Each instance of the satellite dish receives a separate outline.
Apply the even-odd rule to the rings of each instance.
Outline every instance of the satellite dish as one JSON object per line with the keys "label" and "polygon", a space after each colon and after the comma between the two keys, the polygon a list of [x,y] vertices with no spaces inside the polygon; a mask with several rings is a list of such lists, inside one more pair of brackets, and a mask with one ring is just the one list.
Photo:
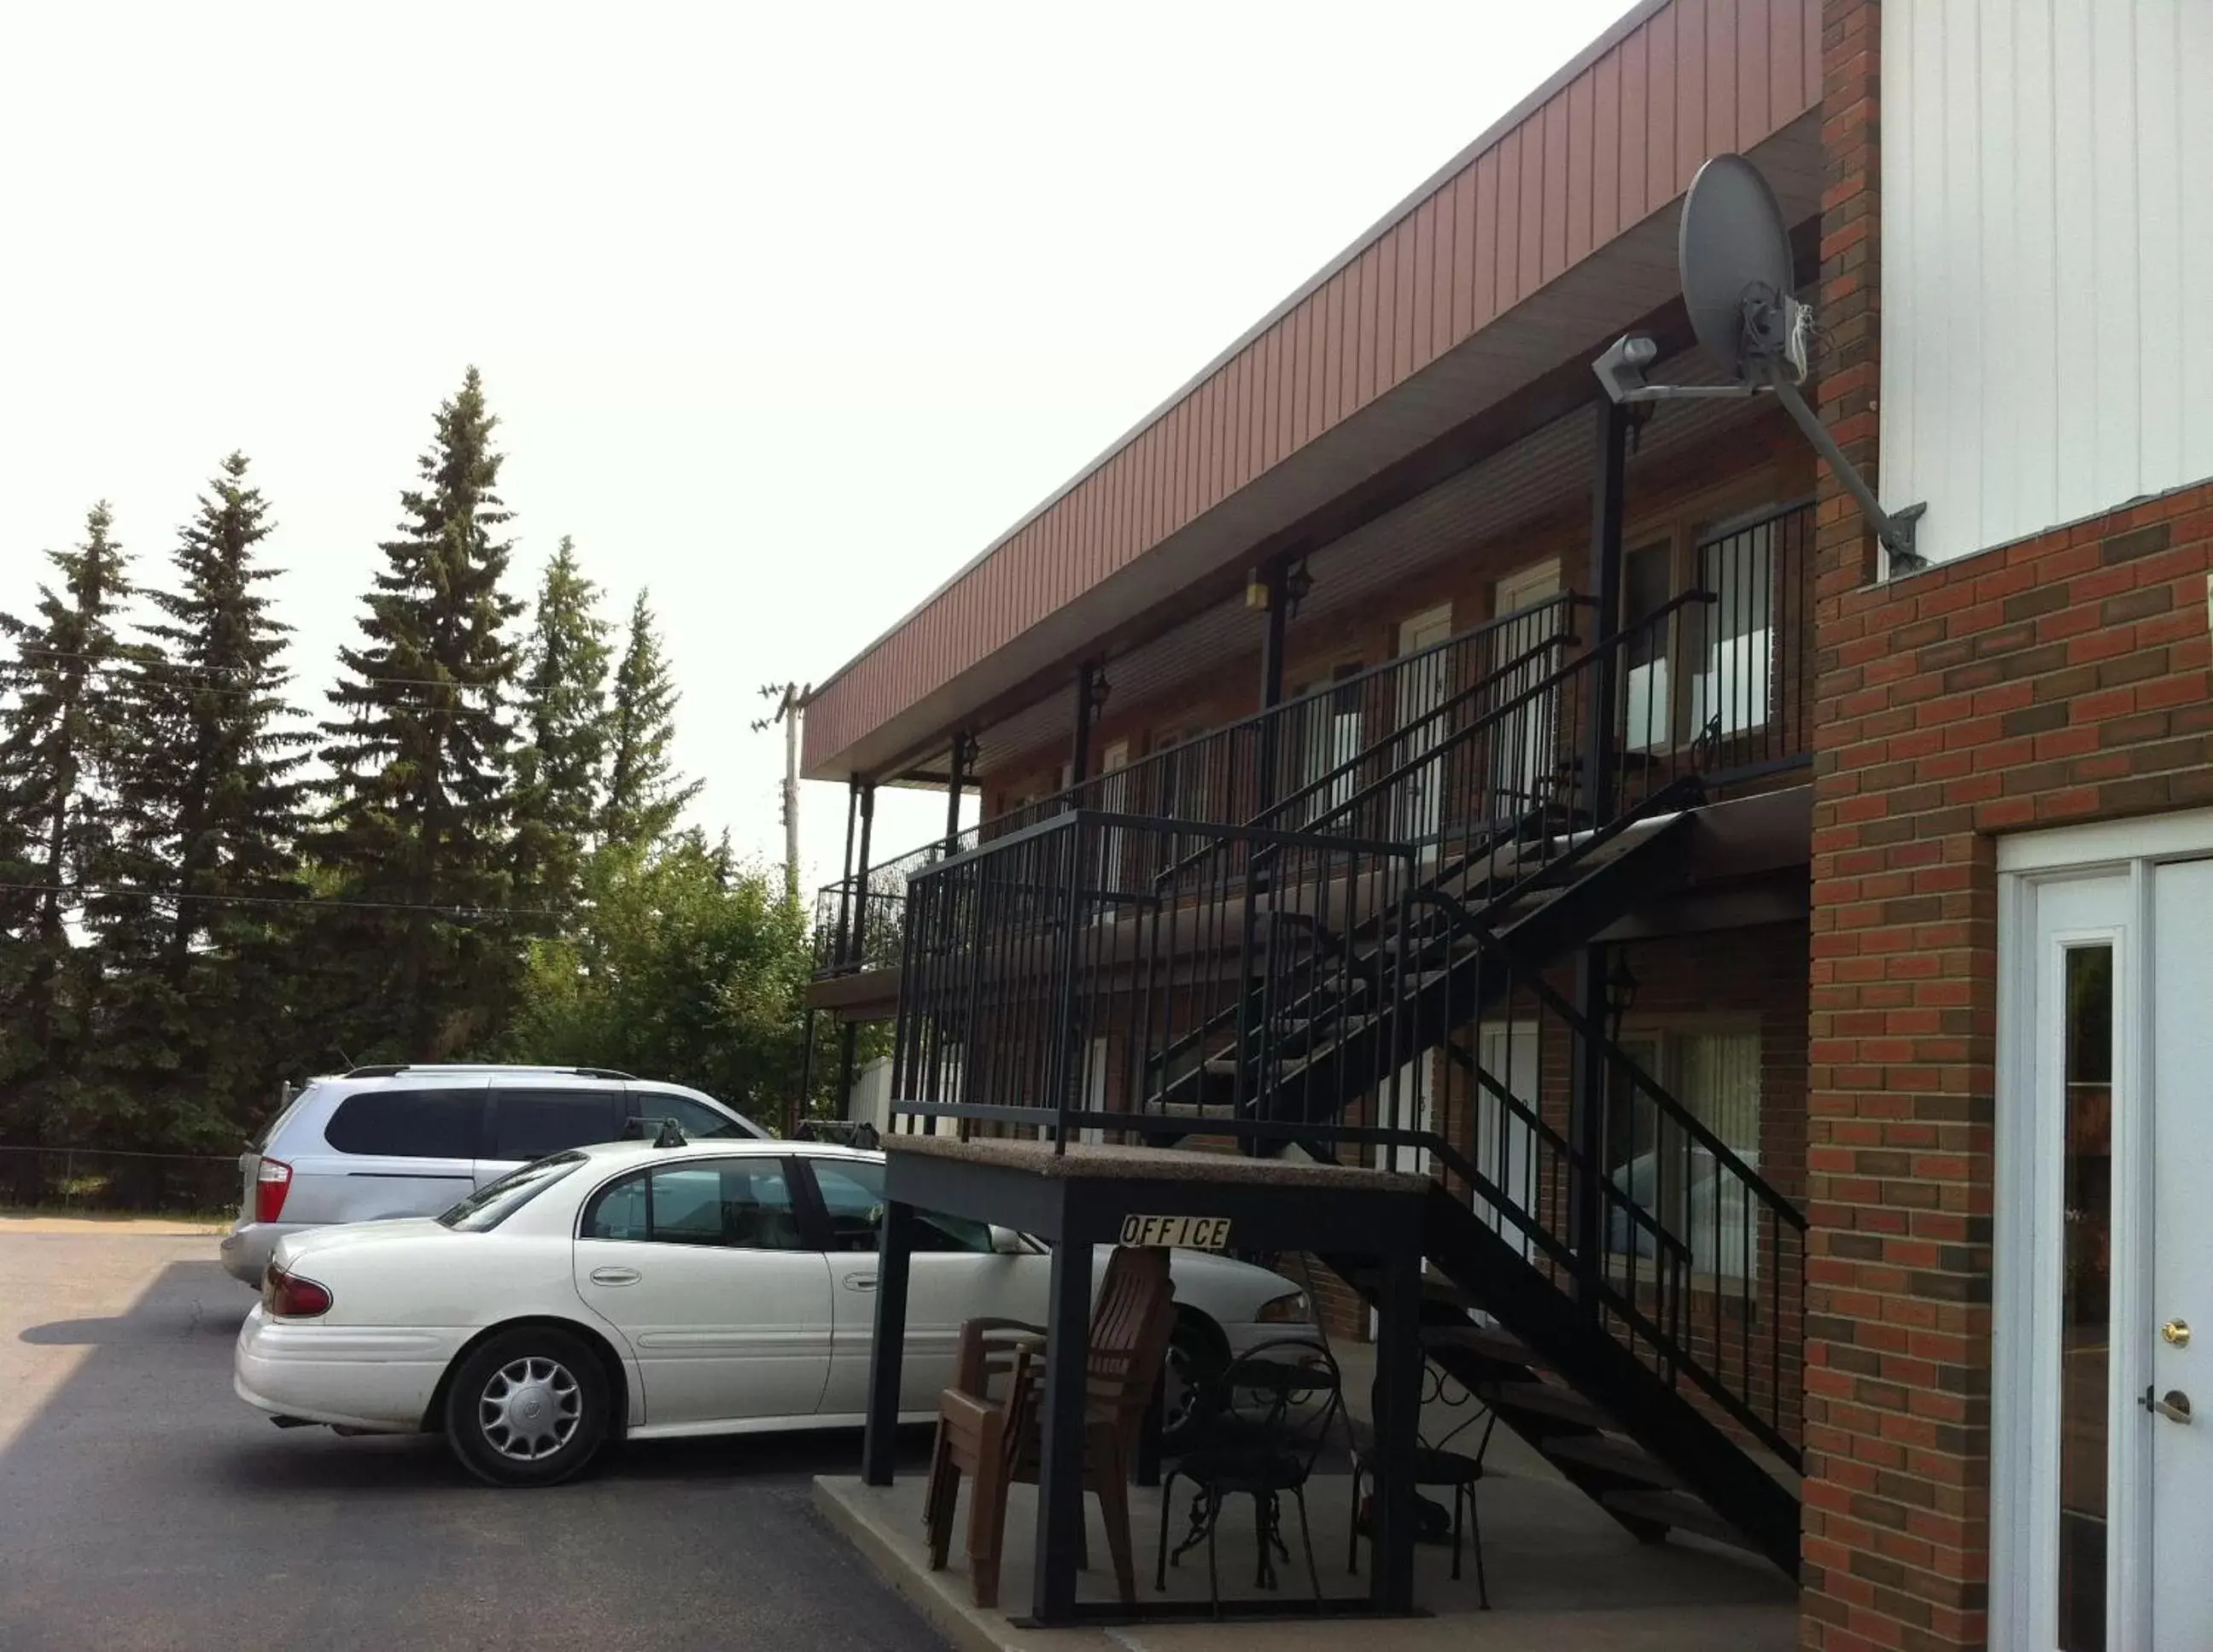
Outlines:
{"label": "satellite dish", "polygon": [[1807,368],[1804,336],[1810,329],[1810,315],[1793,300],[1794,260],[1780,207],[1771,186],[1757,168],[1740,155],[1722,153],[1702,164],[1686,194],[1679,227],[1679,262],[1684,300],[1694,333],[1707,353],[1741,382],[1760,382],[1778,357],[1788,365],[1794,382],[1803,382]]}
{"label": "satellite dish", "polygon": [[1660,355],[1656,340],[1633,333],[1617,340],[1592,365],[1607,395],[1618,405],[1774,394],[1862,510],[1890,556],[1893,571],[1926,565],[1914,550],[1914,528],[1926,507],[1918,503],[1887,514],[1798,387],[1808,378],[1814,338],[1814,313],[1794,296],[1795,262],[1783,216],[1773,191],[1756,166],[1739,155],[1710,156],[1696,173],[1683,203],[1679,231],[1679,262],[1684,303],[1698,343],[1734,381],[1728,386],[1652,384],[1644,376]]}

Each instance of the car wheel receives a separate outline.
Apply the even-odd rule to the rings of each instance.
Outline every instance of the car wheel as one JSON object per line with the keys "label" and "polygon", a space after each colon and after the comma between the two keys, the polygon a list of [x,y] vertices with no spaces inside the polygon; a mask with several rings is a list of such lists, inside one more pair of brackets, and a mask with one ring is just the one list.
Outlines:
{"label": "car wheel", "polygon": [[1163,1376],[1162,1447],[1172,1454],[1195,1445],[1214,1407],[1216,1383],[1228,1363],[1227,1344],[1218,1329],[1204,1317],[1187,1310],[1179,1313],[1172,1335]]}
{"label": "car wheel", "polygon": [[542,1486],[559,1483],[582,1470],[597,1451],[607,1433],[611,1388],[597,1355],[580,1338],[555,1328],[524,1327],[495,1335],[467,1355],[455,1372],[446,1397],[445,1422],[448,1443],[462,1464],[479,1478],[502,1486]]}

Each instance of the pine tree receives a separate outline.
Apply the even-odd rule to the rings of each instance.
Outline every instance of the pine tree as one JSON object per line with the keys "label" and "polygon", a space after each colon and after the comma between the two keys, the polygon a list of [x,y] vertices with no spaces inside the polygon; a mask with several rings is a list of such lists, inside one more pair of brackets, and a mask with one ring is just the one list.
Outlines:
{"label": "pine tree", "polygon": [[59,580],[41,586],[34,619],[0,613],[0,632],[14,643],[15,655],[4,685],[9,704],[0,728],[0,1142],[35,1143],[76,1102],[96,982],[92,956],[71,942],[70,926],[82,910],[84,887],[105,888],[117,876],[119,811],[110,790],[130,710],[121,670],[131,658],[115,626],[128,592],[126,558],[112,536],[113,515],[104,502],[90,509],[82,546],[46,554]]}
{"label": "pine tree", "polygon": [[645,847],[666,838],[703,783],[681,779],[668,754],[674,736],[674,715],[680,697],[664,661],[647,593],[641,590],[632,607],[626,643],[616,675],[611,717],[607,794],[600,822],[602,842]]}
{"label": "pine tree", "polygon": [[[525,743],[516,756],[514,872],[516,905],[537,912],[568,913],[575,905],[587,843],[599,817],[610,731],[607,698],[609,626],[597,614],[598,588],[579,571],[571,539],[564,535],[542,579],[524,664]],[[529,926],[542,930],[548,925],[541,919]]]}
{"label": "pine tree", "polygon": [[500,589],[511,546],[499,533],[510,518],[496,490],[501,462],[477,369],[469,369],[460,392],[439,408],[433,446],[418,461],[424,485],[404,493],[400,535],[380,546],[386,558],[359,622],[366,644],[340,651],[345,676],[330,695],[338,716],[325,722],[327,811],[314,846],[337,905],[320,945],[338,972],[326,1022],[338,1053],[436,1058],[485,1036],[520,961],[499,911],[509,904],[513,729],[502,703],[517,667],[507,626],[522,607]]}
{"label": "pine tree", "polygon": [[180,533],[174,558],[178,588],[149,594],[162,619],[145,628],[160,652],[134,674],[143,740],[118,787],[126,823],[121,836],[134,886],[176,889],[174,901],[116,900],[90,915],[103,924],[109,998],[119,1035],[107,1057],[119,1078],[155,1101],[160,1133],[181,1143],[223,1139],[258,1112],[289,1064],[290,967],[297,928],[287,904],[307,894],[296,858],[304,787],[295,777],[308,736],[290,726],[283,655],[290,628],[274,619],[259,588],[276,572],[257,563],[257,548],[272,530],[263,495],[246,482],[247,457],[233,453]]}

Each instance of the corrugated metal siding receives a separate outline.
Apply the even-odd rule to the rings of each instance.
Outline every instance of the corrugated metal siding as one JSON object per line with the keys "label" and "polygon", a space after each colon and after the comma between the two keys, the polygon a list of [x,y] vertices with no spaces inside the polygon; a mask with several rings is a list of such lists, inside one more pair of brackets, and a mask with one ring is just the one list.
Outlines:
{"label": "corrugated metal siding", "polygon": [[2201,0],[1920,0],[1883,11],[1882,342],[1880,399],[1881,488],[1886,503],[1928,503],[1917,546],[1938,560],[2011,541],[2213,473],[2213,321],[2195,301],[2213,258],[2213,10]]}
{"label": "corrugated metal siding", "polygon": [[[1706,153],[1752,148],[1818,101],[1820,0],[1675,0],[1657,9],[1374,239],[1328,278],[902,625],[819,691],[806,721],[808,765],[823,762],[1232,495],[1263,471],[1348,418],[1676,196]],[[1292,413],[1278,440],[1283,358],[1291,359]]]}

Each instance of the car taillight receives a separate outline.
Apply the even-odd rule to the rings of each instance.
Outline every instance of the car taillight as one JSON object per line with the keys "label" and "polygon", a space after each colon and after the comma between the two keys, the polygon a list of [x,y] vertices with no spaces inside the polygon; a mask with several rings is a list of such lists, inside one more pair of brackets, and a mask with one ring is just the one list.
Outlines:
{"label": "car taillight", "polygon": [[325,1286],[285,1271],[272,1263],[265,1277],[263,1297],[265,1309],[272,1318],[305,1318],[319,1316],[329,1311],[332,1304],[332,1295]]}
{"label": "car taillight", "polygon": [[256,1182],[256,1221],[262,1222],[274,1222],[279,1219],[288,1195],[293,1168],[286,1162],[265,1157],[260,1162]]}

